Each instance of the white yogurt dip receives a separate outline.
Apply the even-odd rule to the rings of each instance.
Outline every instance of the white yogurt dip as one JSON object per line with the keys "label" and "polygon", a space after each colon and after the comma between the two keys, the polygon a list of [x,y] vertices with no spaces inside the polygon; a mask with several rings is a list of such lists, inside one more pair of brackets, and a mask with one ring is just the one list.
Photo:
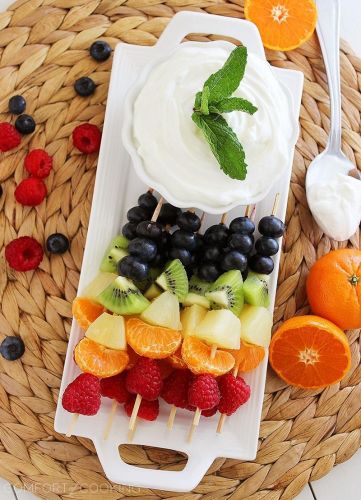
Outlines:
{"label": "white yogurt dip", "polygon": [[248,99],[259,109],[253,116],[237,111],[223,115],[237,135],[245,151],[248,172],[245,181],[231,179],[221,169],[202,133],[193,122],[191,117],[196,93],[202,89],[204,83],[210,75],[221,68],[235,46],[229,43],[188,46],[185,42],[164,62],[155,67],[150,73],[134,104],[133,127],[134,142],[147,174],[155,183],[160,183],[179,200],[195,200],[200,203],[216,208],[235,203],[244,204],[260,196],[269,189],[291,160],[290,153],[297,137],[287,96],[274,76],[268,63],[253,54],[249,54],[244,78],[234,95]]}

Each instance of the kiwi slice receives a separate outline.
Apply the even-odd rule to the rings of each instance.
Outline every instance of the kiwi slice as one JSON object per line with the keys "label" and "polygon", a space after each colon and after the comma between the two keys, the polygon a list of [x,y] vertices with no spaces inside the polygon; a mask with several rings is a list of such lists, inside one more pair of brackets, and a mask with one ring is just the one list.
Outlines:
{"label": "kiwi slice", "polygon": [[212,309],[217,309],[222,308],[231,310],[237,317],[239,315],[244,305],[243,284],[242,273],[238,270],[231,270],[221,275],[211,286],[205,294],[206,298],[210,300]]}
{"label": "kiwi slice", "polygon": [[268,307],[270,303],[269,293],[268,289],[269,281],[269,276],[267,275],[254,273],[250,271],[244,283],[243,288],[245,302],[251,305],[256,306]]}
{"label": "kiwi slice", "polygon": [[162,274],[156,279],[156,283],[162,288],[167,291],[169,291],[177,296],[180,302],[184,299],[188,293],[189,286],[187,274],[185,269],[183,265],[179,259],[175,259],[168,263],[165,268]]}
{"label": "kiwi slice", "polygon": [[161,270],[157,268],[150,268],[149,271],[148,275],[144,280],[140,281],[134,282],[135,286],[143,293],[148,290],[150,286],[154,283],[157,277],[161,274]]}
{"label": "kiwi slice", "polygon": [[129,254],[126,250],[128,246],[128,240],[124,236],[120,235],[113,238],[102,260],[100,267],[100,272],[106,272],[117,273],[117,263],[124,257]]}
{"label": "kiwi slice", "polygon": [[200,295],[196,293],[191,292],[190,291],[182,302],[183,307],[184,306],[191,306],[195,304],[196,304],[203,307],[207,309],[210,309],[210,302],[204,295]]}
{"label": "kiwi slice", "polygon": [[150,285],[150,286],[146,291],[144,294],[144,295],[148,300],[152,300],[156,298],[162,293],[162,289],[155,283],[154,283]]}
{"label": "kiwi slice", "polygon": [[207,291],[208,291],[210,287],[210,283],[202,280],[197,277],[197,276],[193,275],[190,280],[189,283],[189,292],[195,294],[202,295],[204,296]]}
{"label": "kiwi slice", "polygon": [[117,314],[125,315],[138,314],[148,307],[149,301],[144,297],[140,291],[131,281],[124,277],[118,276],[104,291],[99,294],[97,301],[109,310]]}

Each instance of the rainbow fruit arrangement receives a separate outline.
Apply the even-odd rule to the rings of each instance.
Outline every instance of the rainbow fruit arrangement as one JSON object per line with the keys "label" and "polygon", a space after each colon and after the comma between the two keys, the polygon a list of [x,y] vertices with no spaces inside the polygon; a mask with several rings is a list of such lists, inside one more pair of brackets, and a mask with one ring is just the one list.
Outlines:
{"label": "rainbow fruit arrangement", "polygon": [[124,404],[125,412],[130,416],[129,427],[132,437],[138,417],[155,421],[159,412],[159,397],[171,405],[168,426],[172,428],[177,407],[195,412],[189,438],[191,438],[201,416],[213,416],[218,410],[220,417],[217,431],[221,431],[226,415],[231,415],[250,398],[250,389],[240,374],[255,369],[263,359],[271,338],[272,316],[269,311],[268,280],[273,268],[272,257],[279,250],[278,239],[284,232],[283,222],[273,215],[261,218],[258,228],[262,236],[254,243],[255,226],[250,216],[236,217],[227,228],[223,220],[200,234],[202,220],[192,211],[182,211],[156,198],[149,190],[138,198],[139,205],[128,210],[128,223],[123,227],[122,234],[113,239],[100,265],[100,273],[73,302],[73,316],[86,333],[74,349],[74,360],[83,373],[66,388],[62,399],[63,407],[74,414],[93,415],[99,411],[101,396],[112,398],[114,404],[103,436],[107,436],[118,404]]}

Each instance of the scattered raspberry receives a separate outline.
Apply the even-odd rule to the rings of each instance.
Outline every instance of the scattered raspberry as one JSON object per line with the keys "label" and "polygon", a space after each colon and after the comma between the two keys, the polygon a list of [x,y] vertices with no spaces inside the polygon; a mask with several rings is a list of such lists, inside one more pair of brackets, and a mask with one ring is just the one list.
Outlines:
{"label": "scattered raspberry", "polygon": [[15,128],[12,124],[3,121],[0,125],[0,151],[5,152],[10,150],[16,147],[20,144],[21,140],[21,135]]}
{"label": "scattered raspberry", "polygon": [[25,158],[25,162],[24,162],[26,170],[34,177],[41,179],[46,178],[49,174],[52,168],[53,161],[51,156],[44,150],[40,149],[35,149],[30,151]]}
{"label": "scattered raspberry", "polygon": [[101,132],[97,126],[92,124],[87,123],[78,126],[74,129],[72,134],[75,147],[85,154],[96,153],[100,148],[101,136]]}
{"label": "scattered raspberry", "polygon": [[5,246],[5,256],[7,261],[12,268],[18,271],[29,271],[37,268],[42,260],[43,256],[43,247],[32,237],[25,236],[15,239]]}
{"label": "scattered raspberry", "polygon": [[160,370],[156,360],[150,359],[151,358],[140,357],[133,368],[128,371],[126,375],[126,387],[129,392],[133,394],[140,394],[145,399],[150,401],[157,399],[161,391],[163,383]]}
{"label": "scattered raspberry", "polygon": [[161,394],[162,398],[169,404],[174,405],[180,408],[188,408],[188,391],[190,382],[192,378],[192,373],[188,370],[176,370],[166,378]]}
{"label": "scattered raspberry", "polygon": [[62,404],[64,409],[72,413],[77,413],[90,416],[96,414],[99,410],[101,401],[100,394],[100,382],[98,378],[90,374],[81,374],[72,382],[68,386],[65,390],[62,399]]}
{"label": "scattered raspberry", "polygon": [[101,379],[100,383],[100,387],[101,395],[108,398],[115,399],[118,403],[122,404],[127,402],[130,396],[130,395],[125,386],[125,372],[108,378]]}
{"label": "scattered raspberry", "polygon": [[217,382],[211,375],[207,374],[202,374],[195,377],[191,382],[189,387],[188,396],[188,404],[194,407],[196,407],[202,410],[207,410],[213,408],[218,405],[220,398],[220,394]]}
{"label": "scattered raspberry", "polygon": [[[159,403],[158,399],[152,401],[148,401],[144,399],[142,399],[137,416],[143,419],[150,421],[155,421],[159,414]],[[129,418],[132,413],[136,397],[137,396],[132,396],[125,405],[124,408]]]}
{"label": "scattered raspberry", "polygon": [[30,177],[30,178],[22,180],[15,190],[15,197],[18,202],[23,205],[28,206],[37,206],[43,201],[47,194],[47,190],[45,185],[43,181],[34,177]]}
{"label": "scattered raspberry", "polygon": [[251,392],[250,387],[246,383],[242,377],[236,377],[229,373],[220,378],[219,383],[219,388],[221,393],[221,397],[218,409],[221,413],[228,415],[228,416],[232,414],[242,405],[247,402],[250,396]]}

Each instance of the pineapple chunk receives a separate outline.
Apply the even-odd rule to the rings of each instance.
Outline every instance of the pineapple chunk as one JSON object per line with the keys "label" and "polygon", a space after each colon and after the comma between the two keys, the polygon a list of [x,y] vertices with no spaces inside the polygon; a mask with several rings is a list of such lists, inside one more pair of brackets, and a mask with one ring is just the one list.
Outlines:
{"label": "pineapple chunk", "polygon": [[266,307],[254,306],[246,304],[243,309],[240,315],[241,325],[241,339],[249,343],[261,346],[266,348],[269,346],[271,338],[271,332],[273,324],[273,319],[272,315]]}
{"label": "pineapple chunk", "polygon": [[189,307],[187,307],[181,312],[180,319],[181,319],[183,336],[185,337],[194,335],[194,331],[197,326],[204,318],[207,312],[207,309],[197,304],[194,304]]}
{"label": "pineapple chunk", "polygon": [[190,294],[189,292],[183,301],[182,300],[182,305],[185,306],[191,306],[194,304],[196,304],[203,307],[207,309],[210,309],[210,302],[205,296],[190,292]]}
{"label": "pineapple chunk", "polygon": [[194,332],[194,336],[206,341],[211,344],[221,348],[234,349],[240,349],[241,323],[238,317],[233,314],[230,310],[224,309],[220,310],[214,310],[207,312],[204,318],[197,326]]}
{"label": "pineapple chunk", "polygon": [[122,316],[114,315],[107,313],[103,313],[89,326],[85,333],[86,337],[108,348],[118,350],[125,350],[127,345],[126,340],[124,319]]}
{"label": "pineapple chunk", "polygon": [[165,327],[175,330],[181,330],[182,326],[180,320],[180,316],[179,303],[176,295],[168,291],[166,291],[160,295],[144,310],[140,316],[141,319],[147,323],[153,325]]}
{"label": "pineapple chunk", "polygon": [[104,291],[117,277],[117,275],[112,273],[105,272],[101,272],[86,286],[81,296],[88,298],[94,301],[98,302],[98,295]]}

